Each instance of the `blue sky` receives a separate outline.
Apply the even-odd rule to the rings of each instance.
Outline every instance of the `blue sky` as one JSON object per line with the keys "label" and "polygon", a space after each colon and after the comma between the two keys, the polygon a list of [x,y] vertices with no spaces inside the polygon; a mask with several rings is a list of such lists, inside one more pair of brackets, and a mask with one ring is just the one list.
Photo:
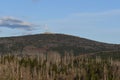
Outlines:
{"label": "blue sky", "polygon": [[0,37],[12,36],[16,36],[30,34],[36,34],[45,32],[45,24],[47,24],[50,32],[57,33],[62,33],[69,34],[94,40],[101,41],[101,42],[114,43],[120,44],[120,0],[1,0],[0,3]]}

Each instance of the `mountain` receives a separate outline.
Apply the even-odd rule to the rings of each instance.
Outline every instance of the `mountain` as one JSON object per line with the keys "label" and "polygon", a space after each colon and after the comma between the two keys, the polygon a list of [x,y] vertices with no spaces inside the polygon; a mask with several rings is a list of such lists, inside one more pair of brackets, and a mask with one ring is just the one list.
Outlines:
{"label": "mountain", "polygon": [[38,34],[34,35],[30,35],[15,37],[8,37],[0,38],[0,54],[12,53],[19,54],[32,54],[32,55],[36,54],[49,52],[53,51],[58,52],[62,54],[66,52],[71,52],[75,54],[75,55],[80,54],[95,53],[100,52],[115,51],[119,51],[120,49],[120,45],[115,44],[111,44],[99,42],[83,38],[70,35],[60,34]]}

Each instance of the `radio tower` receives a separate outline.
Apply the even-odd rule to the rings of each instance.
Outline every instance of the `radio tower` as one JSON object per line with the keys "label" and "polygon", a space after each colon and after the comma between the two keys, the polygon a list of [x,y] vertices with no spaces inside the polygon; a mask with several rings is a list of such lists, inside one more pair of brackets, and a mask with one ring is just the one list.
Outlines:
{"label": "radio tower", "polygon": [[47,24],[46,23],[44,27],[45,29],[45,34],[52,34],[49,29]]}

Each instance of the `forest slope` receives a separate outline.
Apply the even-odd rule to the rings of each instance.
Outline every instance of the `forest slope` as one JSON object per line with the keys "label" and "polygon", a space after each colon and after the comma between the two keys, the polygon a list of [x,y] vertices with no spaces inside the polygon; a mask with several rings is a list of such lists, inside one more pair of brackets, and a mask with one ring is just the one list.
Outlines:
{"label": "forest slope", "polygon": [[0,52],[1,54],[10,53],[19,53],[21,54],[28,53],[26,54],[35,53],[33,54],[38,53],[45,53],[49,51],[56,51],[60,53],[69,52],[73,52],[74,54],[91,53],[97,52],[110,51],[119,51],[120,47],[120,45],[114,44],[109,44],[95,41],[79,37],[69,35],[61,34],[38,34],[34,35],[30,35],[15,37],[8,37],[0,38]]}

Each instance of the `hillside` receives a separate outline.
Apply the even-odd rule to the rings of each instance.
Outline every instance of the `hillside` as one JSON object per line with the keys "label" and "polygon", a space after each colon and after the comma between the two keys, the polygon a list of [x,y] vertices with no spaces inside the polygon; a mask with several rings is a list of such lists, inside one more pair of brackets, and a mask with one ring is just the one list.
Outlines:
{"label": "hillside", "polygon": [[111,51],[119,51],[120,47],[120,45],[113,44],[109,44],[95,41],[83,38],[73,36],[69,35],[61,34],[38,34],[34,35],[30,35],[17,37],[8,37],[0,38],[0,54],[10,53],[21,54],[33,54],[44,53],[52,51],[56,51],[62,54],[65,52],[73,52],[75,54],[79,54],[92,53],[96,52]]}

